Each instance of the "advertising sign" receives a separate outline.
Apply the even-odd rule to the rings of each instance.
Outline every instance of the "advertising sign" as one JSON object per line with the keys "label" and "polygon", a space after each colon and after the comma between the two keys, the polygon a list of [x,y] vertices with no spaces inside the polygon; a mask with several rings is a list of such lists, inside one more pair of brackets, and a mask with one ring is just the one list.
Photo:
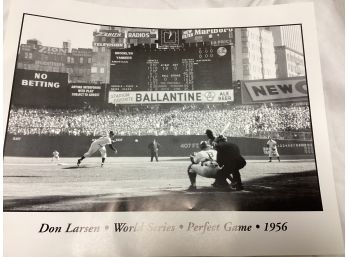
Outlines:
{"label": "advertising sign", "polygon": [[38,46],[38,53],[50,54],[59,55],[66,55],[67,53],[67,49],[59,48],[55,47],[43,46]]}
{"label": "advertising sign", "polygon": [[130,38],[150,38],[151,36],[150,32],[138,31],[130,31],[127,33],[127,37]]}
{"label": "advertising sign", "polygon": [[97,31],[99,32],[94,32],[94,36],[97,37],[102,37],[119,38],[124,38],[124,33],[116,31]]}
{"label": "advertising sign", "polygon": [[70,105],[80,105],[87,104],[94,105],[101,104],[104,99],[105,89],[105,85],[103,84],[98,84],[78,83],[72,83],[68,85],[68,94],[70,101]]}
{"label": "advertising sign", "polygon": [[68,74],[66,73],[46,72],[29,70],[17,69],[15,74],[16,74],[14,81],[13,88],[13,95],[12,99],[14,104],[26,105],[35,106],[60,106],[65,104],[61,99],[65,99],[68,80]]}
{"label": "advertising sign", "polygon": [[187,43],[195,42],[210,41],[218,41],[216,40],[232,43],[234,42],[234,29],[232,28],[218,28],[214,29],[194,29],[184,30],[182,33],[182,39]]}
{"label": "advertising sign", "polygon": [[156,91],[148,92],[150,91],[140,92],[129,92],[109,91],[109,95],[108,102],[115,104],[142,104],[175,103],[212,103],[233,102],[234,98],[233,94],[233,90],[210,90],[208,91]]}
{"label": "advertising sign", "polygon": [[73,49],[71,50],[71,54],[74,56],[91,57],[92,55],[92,49],[84,49],[78,48],[80,49]]}
{"label": "advertising sign", "polygon": [[107,47],[120,48],[124,48],[124,45],[123,40],[125,37],[125,33],[117,31],[113,31],[107,30],[108,31],[101,30],[93,33],[94,38],[93,45],[95,47]]}
{"label": "advertising sign", "polygon": [[37,65],[43,66],[58,67],[64,67],[65,65],[64,63],[60,62],[50,61],[46,61],[36,60],[35,63]]}
{"label": "advertising sign", "polygon": [[290,99],[298,99],[300,100],[308,97],[307,83],[305,77],[297,77],[293,78],[278,80],[265,80],[249,81],[245,81],[242,87],[242,95],[243,103],[263,102],[268,101],[286,101]]}
{"label": "advertising sign", "polygon": [[129,31],[127,34],[127,38],[129,43],[132,44],[136,43],[137,44],[151,44],[151,39],[156,38],[156,34],[151,34],[150,31]]}
{"label": "advertising sign", "polygon": [[23,51],[28,51],[26,52],[32,51],[33,48],[31,48],[33,47],[27,44],[23,44],[20,46],[20,50]]}
{"label": "advertising sign", "polygon": [[108,47],[123,48],[124,46],[124,44],[122,43],[109,43],[103,42],[105,43],[99,42],[93,42],[93,46],[102,47]]}

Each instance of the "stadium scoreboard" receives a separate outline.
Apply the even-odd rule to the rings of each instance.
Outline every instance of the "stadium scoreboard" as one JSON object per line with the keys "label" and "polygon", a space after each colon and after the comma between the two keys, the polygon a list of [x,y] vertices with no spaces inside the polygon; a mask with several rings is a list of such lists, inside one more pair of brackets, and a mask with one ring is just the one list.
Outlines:
{"label": "stadium scoreboard", "polygon": [[232,83],[231,46],[202,46],[188,45],[182,48],[162,49],[155,49],[143,47],[135,47],[127,49],[111,49],[110,75],[110,91],[176,91],[199,90],[231,89]]}

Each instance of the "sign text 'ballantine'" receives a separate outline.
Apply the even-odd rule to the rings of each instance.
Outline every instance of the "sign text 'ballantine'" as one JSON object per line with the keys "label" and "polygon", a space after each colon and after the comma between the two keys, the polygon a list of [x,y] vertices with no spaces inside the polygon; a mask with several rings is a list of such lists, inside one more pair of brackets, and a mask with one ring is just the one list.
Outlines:
{"label": "sign text 'ballantine'", "polygon": [[163,103],[197,103],[230,102],[234,101],[233,90],[207,90],[205,91],[149,91],[129,92],[109,91],[109,97],[108,102],[115,104],[140,104]]}

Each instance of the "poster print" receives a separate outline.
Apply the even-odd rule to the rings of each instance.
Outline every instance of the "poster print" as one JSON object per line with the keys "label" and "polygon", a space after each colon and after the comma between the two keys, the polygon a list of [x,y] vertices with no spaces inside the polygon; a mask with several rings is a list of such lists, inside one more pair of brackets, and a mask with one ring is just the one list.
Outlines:
{"label": "poster print", "polygon": [[[285,211],[323,211],[315,159],[302,39],[301,25],[289,25],[248,28],[168,30],[168,37],[182,37],[179,45],[160,40],[161,30],[86,24],[26,14],[23,18],[22,34],[15,73],[5,148],[5,189],[4,210],[9,211],[142,211],[152,210],[165,211],[187,211],[186,202],[196,202],[192,210]],[[72,48],[73,41],[61,41],[72,24],[85,27],[85,34],[79,33],[79,39],[87,46]],[[46,23],[60,28],[62,35],[53,30],[56,38],[45,44],[41,38],[43,33],[30,23]],[[247,165],[241,164],[240,155],[247,159]],[[105,190],[101,185],[108,181],[110,189]],[[17,186],[21,187],[20,195],[13,190]],[[214,203],[217,196],[221,204]],[[231,160],[223,159],[226,154]],[[73,177],[75,183],[68,183]]]}
{"label": "poster print", "polygon": [[55,223],[42,221],[36,224],[34,231],[40,237],[53,234],[134,233],[136,238],[147,233],[174,235],[181,234],[220,235],[228,232],[238,234],[256,233],[260,231],[287,233],[289,225],[287,220],[264,222],[209,221],[152,221],[148,213],[162,214],[168,212],[202,214],[227,212],[231,214],[260,212],[319,213],[324,212],[318,169],[306,63],[302,23],[286,23],[272,26],[180,28],[171,29],[109,25],[26,13],[22,16],[22,24],[14,73],[4,149],[4,209],[9,215],[42,212],[55,214],[61,212],[82,215],[92,213],[102,216],[109,212],[117,218],[141,214],[146,218],[126,222],[110,221],[89,225],[72,222]]}

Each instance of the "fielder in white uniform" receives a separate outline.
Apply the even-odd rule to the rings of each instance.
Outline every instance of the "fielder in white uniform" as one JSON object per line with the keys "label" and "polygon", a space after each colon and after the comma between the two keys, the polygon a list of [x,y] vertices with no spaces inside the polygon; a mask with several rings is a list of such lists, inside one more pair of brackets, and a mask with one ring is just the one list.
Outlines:
{"label": "fielder in white uniform", "polygon": [[107,154],[105,146],[108,145],[116,154],[117,152],[117,151],[112,145],[112,139],[114,135],[113,131],[109,131],[109,136],[105,137],[101,137],[92,142],[89,149],[77,162],[77,166],[79,166],[80,165],[82,160],[93,155],[96,151],[99,151],[101,154],[102,160],[101,167],[103,167]]}
{"label": "fielder in white uniform", "polygon": [[280,163],[280,159],[279,154],[277,148],[277,142],[270,137],[269,138],[269,139],[267,143],[269,158],[269,162],[272,162],[272,157],[277,157],[277,158]]}
{"label": "fielder in white uniform", "polygon": [[196,188],[196,178],[197,174],[203,177],[210,178],[215,178],[216,176],[218,171],[222,169],[216,162],[217,152],[216,150],[210,148],[206,141],[202,141],[200,144],[200,149],[202,150],[193,156],[190,156],[191,161],[192,163],[188,168],[188,174],[191,184],[189,188],[189,190],[195,190]]}
{"label": "fielder in white uniform", "polygon": [[59,152],[56,150],[54,150],[52,154],[53,156],[52,155],[52,160],[50,161],[55,161],[53,160],[59,161]]}

